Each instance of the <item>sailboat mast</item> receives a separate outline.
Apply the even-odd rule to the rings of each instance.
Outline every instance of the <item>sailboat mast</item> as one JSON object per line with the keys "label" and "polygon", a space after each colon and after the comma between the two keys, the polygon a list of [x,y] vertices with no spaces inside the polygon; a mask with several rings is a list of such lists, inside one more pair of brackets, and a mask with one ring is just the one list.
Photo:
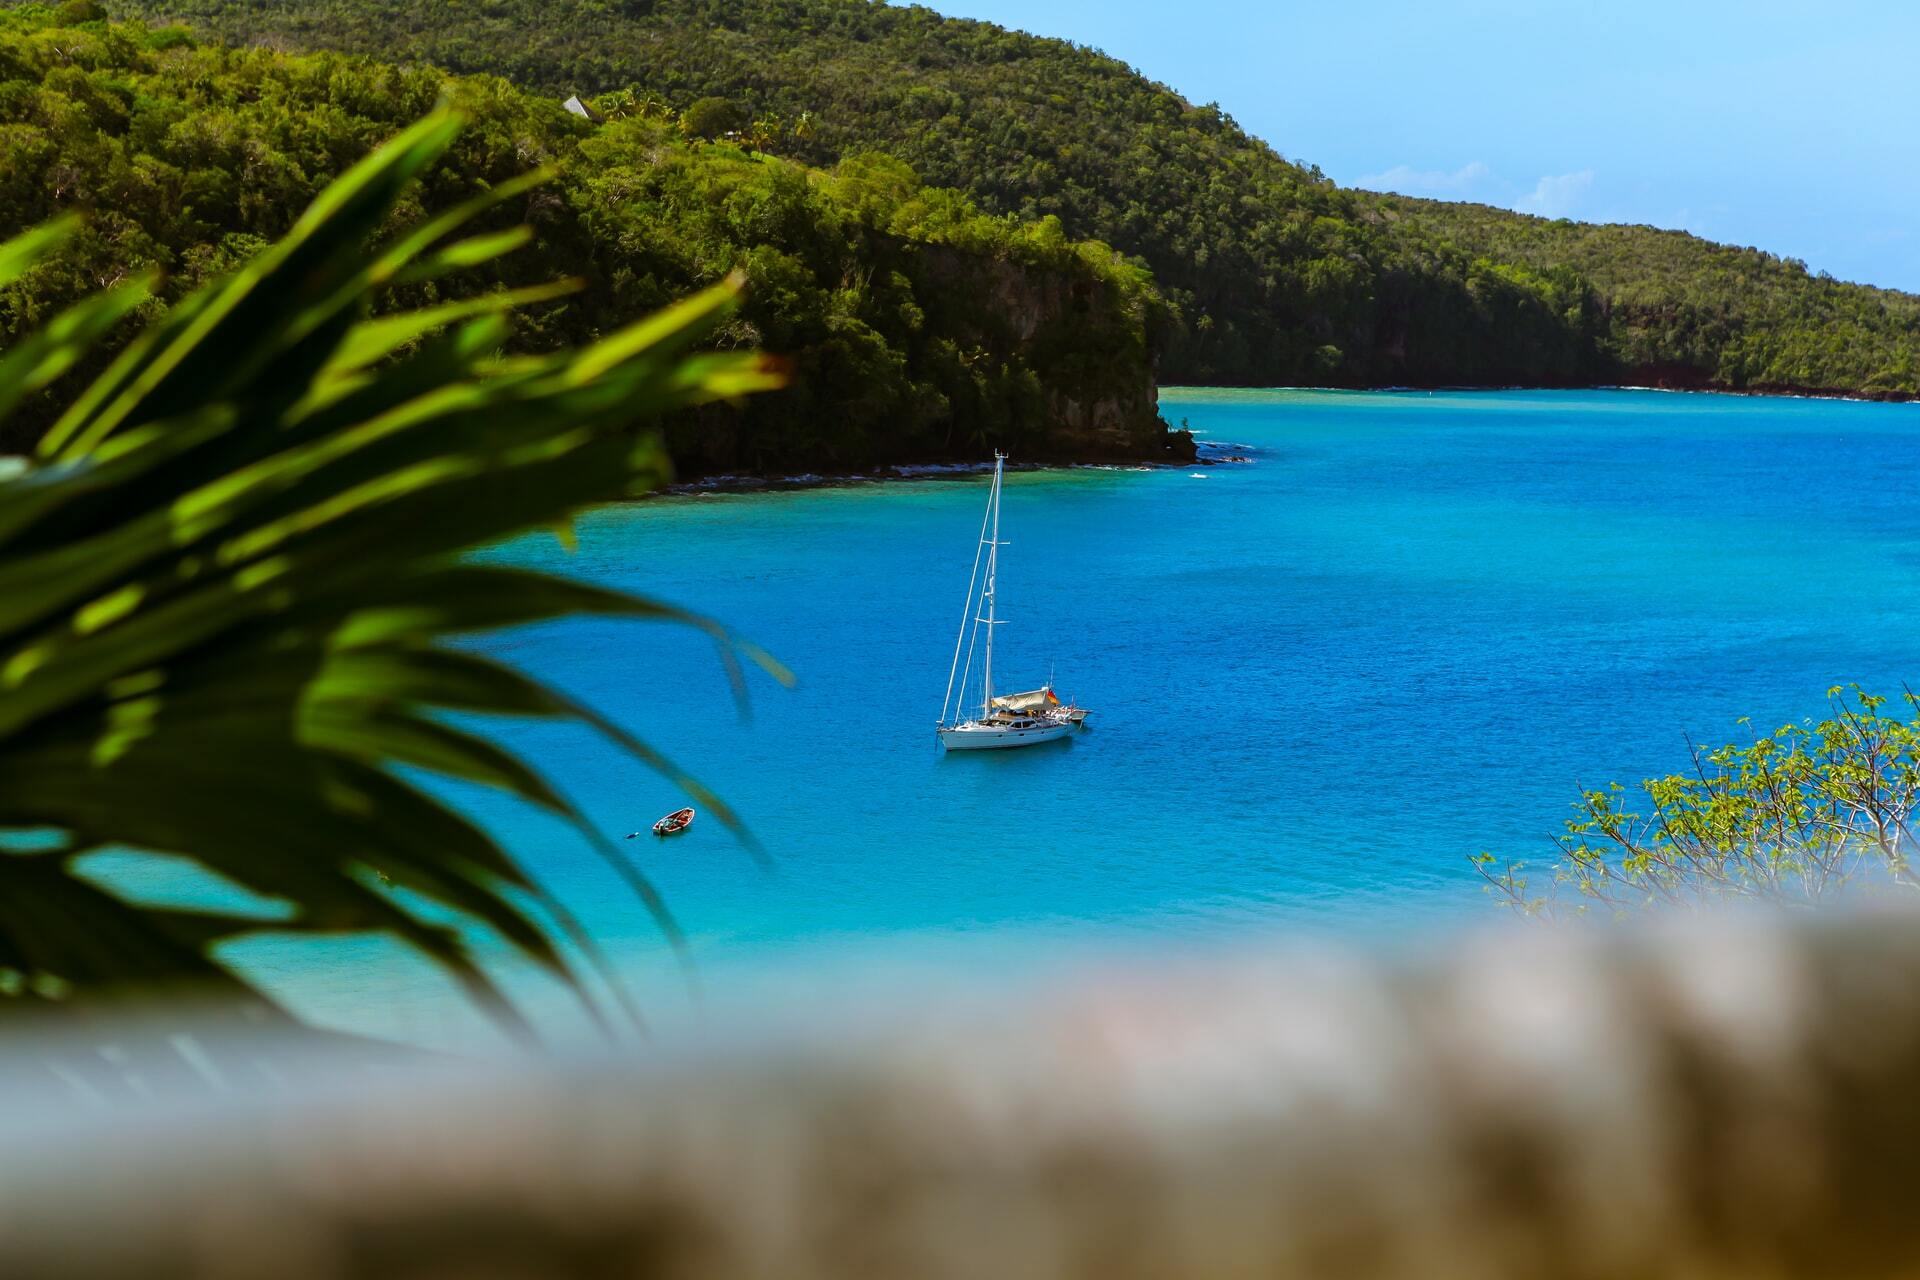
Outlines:
{"label": "sailboat mast", "polygon": [[[961,667],[961,646],[966,643],[967,670],[970,674],[973,645],[967,640],[971,630],[977,636],[979,620],[976,611],[975,587],[980,582],[980,569],[987,542],[993,504],[990,486],[990,500],[983,517],[956,642],[946,692],[943,698],[939,724],[946,725],[949,705],[953,707],[956,722],[963,713],[966,679]],[[955,701],[956,677],[959,681],[960,697]]]}
{"label": "sailboat mast", "polygon": [[1000,546],[999,533],[999,521],[1003,466],[1005,455],[995,450],[995,468],[991,497],[991,518],[992,530],[984,592],[987,632],[983,676],[982,719],[990,717],[992,698],[992,668],[995,622],[995,601],[997,581],[997,554]]}

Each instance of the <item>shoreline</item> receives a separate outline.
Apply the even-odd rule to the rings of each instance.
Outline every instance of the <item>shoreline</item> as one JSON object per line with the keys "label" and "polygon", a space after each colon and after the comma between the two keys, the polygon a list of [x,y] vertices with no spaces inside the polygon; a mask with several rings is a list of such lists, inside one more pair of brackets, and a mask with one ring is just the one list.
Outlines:
{"label": "shoreline", "polygon": [[1920,403],[1920,396],[1902,392],[1871,394],[1816,390],[1702,388],[1631,384],[1621,384],[1616,386],[1584,388],[1590,390],[1614,390],[1652,392],[1666,394],[1724,395],[1745,398],[1797,399],[1879,404],[1907,404]]}
{"label": "shoreline", "polygon": [[1480,384],[1434,385],[1396,384],[1362,387],[1311,385],[1171,384],[1160,385],[1157,392],[1261,391],[1268,392],[1337,392],[1357,395],[1427,393],[1632,391],[1685,395],[1725,396],[1745,398],[1798,399],[1881,404],[1920,404],[1920,394],[1901,392],[1870,393],[1817,389],[1775,388],[1738,388],[1664,385],[1657,383],[1617,383],[1611,384],[1556,385],[1538,384]]}
{"label": "shoreline", "polygon": [[[748,493],[766,493],[908,481],[933,480],[991,473],[992,462],[902,464],[855,472],[804,472],[769,476],[725,474],[675,482],[641,497],[690,496]],[[1149,472],[1199,466],[1231,465],[1249,461],[1241,455],[1202,457],[1180,462],[1061,462],[1007,463],[1007,472],[1081,471]]]}
{"label": "shoreline", "polygon": [[[646,496],[696,496],[704,494],[773,492],[903,481],[929,480],[985,474],[993,471],[992,461],[946,462],[889,464],[860,471],[783,473],[770,475],[727,473],[678,480]],[[1007,461],[1007,472],[1078,471],[1147,472],[1251,463],[1254,459],[1244,450],[1248,447],[1228,441],[1193,439],[1194,457],[1169,460],[1109,457],[1080,461],[1049,460],[1026,462]]]}
{"label": "shoreline", "polygon": [[[1920,404],[1920,397],[1904,394],[1873,395],[1810,390],[1740,389],[1623,383],[1576,386],[1500,385],[1338,387],[1297,385],[1254,386],[1165,384],[1158,393],[1257,392],[1313,392],[1357,395],[1605,391],[1826,401],[1869,404]],[[726,473],[679,480],[643,497],[779,492],[985,474],[993,469],[990,461],[892,464],[859,471],[782,473],[770,475]],[[1131,460],[1008,462],[1007,470],[1017,472],[1093,470],[1144,472],[1225,465],[1244,465],[1253,461],[1230,443],[1195,439],[1196,457],[1181,461]]]}

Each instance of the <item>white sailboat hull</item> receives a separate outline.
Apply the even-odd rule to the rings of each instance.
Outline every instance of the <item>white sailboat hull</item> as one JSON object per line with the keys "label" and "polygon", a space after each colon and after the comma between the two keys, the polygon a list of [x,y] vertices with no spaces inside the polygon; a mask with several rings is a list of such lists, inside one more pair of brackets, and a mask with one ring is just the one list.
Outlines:
{"label": "white sailboat hull", "polygon": [[1040,724],[1022,727],[974,722],[938,729],[938,736],[947,750],[1007,749],[1058,740],[1073,733],[1076,726],[1067,720],[1056,723]]}

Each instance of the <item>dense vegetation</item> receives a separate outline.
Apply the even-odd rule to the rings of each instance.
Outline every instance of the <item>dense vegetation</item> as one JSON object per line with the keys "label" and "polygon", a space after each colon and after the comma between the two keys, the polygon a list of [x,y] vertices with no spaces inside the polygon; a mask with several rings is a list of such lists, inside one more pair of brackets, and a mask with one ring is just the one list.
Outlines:
{"label": "dense vegetation", "polygon": [[1309,384],[1567,384],[1635,380],[1748,388],[1808,388],[1909,395],[1920,390],[1920,299],[1811,277],[1800,263],[1643,227],[1589,227],[1492,210],[1339,190],[1313,168],[1290,163],[1211,106],[1197,107],[1096,51],[932,13],[857,0],[450,0],[424,6],[349,0],[112,0],[130,11],[170,15],[227,38],[421,58],[461,71],[495,73],[549,95],[631,89],[683,106],[717,97],[751,120],[809,120],[795,153],[820,165],[877,145],[903,158],[935,184],[967,190],[985,209],[1030,220],[1056,214],[1070,236],[1093,236],[1145,259],[1187,321],[1162,365],[1169,380]]}
{"label": "dense vegetation", "polygon": [[[203,45],[183,30],[106,23],[87,0],[58,11],[32,6],[0,15],[0,228],[22,228],[76,210],[84,225],[59,253],[0,294],[0,340],[18,339],[65,303],[154,267],[165,275],[150,312],[255,254],[289,227],[326,181],[448,94],[473,118],[443,164],[395,210],[396,224],[502,187],[537,165],[558,168],[555,184],[519,194],[491,214],[494,230],[529,225],[535,249],[455,279],[408,284],[389,305],[426,305],[499,288],[523,289],[530,304],[558,278],[576,278],[579,292],[531,311],[517,341],[534,351],[587,340],[737,270],[746,276],[748,302],[717,340],[723,347],[765,346],[793,362],[793,390],[672,424],[675,456],[695,470],[837,468],[982,453],[994,442],[1028,457],[1150,453],[1165,437],[1153,406],[1152,355],[1166,313],[1145,271],[1102,245],[1070,242],[1056,218],[1027,222],[983,213],[962,195],[923,185],[910,167],[879,153],[848,154],[826,173],[731,140],[710,143],[678,113],[611,97],[598,124],[491,77],[455,78],[433,67],[398,68],[354,57]],[[46,422],[45,406],[16,422],[9,443],[23,447]]]}
{"label": "dense vegetation", "polygon": [[1483,260],[1495,259],[1537,273],[1563,272],[1583,280],[1604,307],[1603,348],[1625,377],[1638,381],[1748,389],[1844,391],[1903,398],[1920,392],[1920,297],[1809,274],[1804,263],[1752,249],[1714,244],[1684,233],[1641,226],[1584,224],[1527,217],[1479,205],[1382,197],[1373,201],[1398,227],[1459,247]]}

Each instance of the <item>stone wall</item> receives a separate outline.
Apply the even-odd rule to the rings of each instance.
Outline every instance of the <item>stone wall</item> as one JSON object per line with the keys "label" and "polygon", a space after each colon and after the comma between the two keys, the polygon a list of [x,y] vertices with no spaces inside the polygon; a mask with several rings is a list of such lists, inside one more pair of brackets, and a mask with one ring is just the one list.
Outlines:
{"label": "stone wall", "polygon": [[1491,934],[1391,960],[1334,949],[1244,953],[1085,967],[1074,974],[929,1001],[921,991],[867,1016],[819,1008],[799,1032],[730,1025],[705,1042],[560,1064],[373,1063],[215,1029],[170,1080],[128,1047],[162,1025],[55,1041],[0,1037],[0,1275],[26,1277],[758,1277],[1231,1278],[1878,1277],[1920,1270],[1920,1090],[1920,922],[1906,917],[1698,922],[1631,938],[1537,931]]}

